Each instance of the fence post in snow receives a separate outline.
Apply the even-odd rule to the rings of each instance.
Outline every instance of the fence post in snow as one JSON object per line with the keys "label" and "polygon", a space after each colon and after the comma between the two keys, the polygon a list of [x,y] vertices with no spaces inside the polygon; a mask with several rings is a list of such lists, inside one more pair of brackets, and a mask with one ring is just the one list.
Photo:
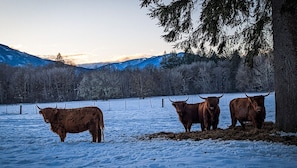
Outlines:
{"label": "fence post in snow", "polygon": [[162,109],[164,106],[164,99],[162,97]]}
{"label": "fence post in snow", "polygon": [[20,114],[22,114],[22,104],[20,104]]}

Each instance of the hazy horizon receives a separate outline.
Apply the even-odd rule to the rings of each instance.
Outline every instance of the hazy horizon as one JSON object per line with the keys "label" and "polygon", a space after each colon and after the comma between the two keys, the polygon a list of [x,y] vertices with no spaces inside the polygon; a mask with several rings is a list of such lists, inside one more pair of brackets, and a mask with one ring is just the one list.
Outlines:
{"label": "hazy horizon", "polygon": [[50,59],[60,53],[66,59],[68,59],[77,64],[100,62],[112,62],[161,55],[165,52],[169,53],[174,50],[171,44],[164,41],[161,37],[163,33],[163,29],[157,25],[157,20],[153,20],[147,15],[148,11],[145,7],[141,9],[139,0],[134,0],[125,2],[118,0],[109,1],[105,0],[101,1],[91,0],[86,1],[72,0],[59,1],[57,0],[48,1],[42,0],[29,0],[25,1],[11,0],[1,0],[0,21],[1,28],[0,35],[1,36],[0,43],[29,54]]}

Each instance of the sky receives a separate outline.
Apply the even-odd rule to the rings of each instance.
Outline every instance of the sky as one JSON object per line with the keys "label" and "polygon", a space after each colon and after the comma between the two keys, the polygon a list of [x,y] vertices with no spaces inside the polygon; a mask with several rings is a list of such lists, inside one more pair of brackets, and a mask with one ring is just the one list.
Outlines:
{"label": "sky", "polygon": [[157,20],[152,20],[147,14],[149,9],[143,8],[141,10],[139,0],[57,0],[0,0],[1,5],[0,8],[0,43],[21,51],[44,58],[55,58],[60,53],[66,59],[70,59],[73,63],[78,64],[97,62],[121,61],[138,57],[149,57],[157,55],[161,55],[165,52],[169,53],[174,50],[172,43],[167,43],[160,37],[163,33],[163,28],[157,25]]}

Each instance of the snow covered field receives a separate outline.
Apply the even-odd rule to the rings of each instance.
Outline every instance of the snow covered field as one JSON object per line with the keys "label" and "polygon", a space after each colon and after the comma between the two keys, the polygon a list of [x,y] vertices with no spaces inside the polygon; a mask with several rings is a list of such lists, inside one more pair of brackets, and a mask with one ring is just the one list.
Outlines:
{"label": "snow covered field", "polygon": [[[160,139],[146,140],[139,140],[140,137],[146,134],[161,132],[183,132],[184,128],[179,121],[176,112],[167,97],[155,97],[143,99],[134,98],[128,99],[120,99],[105,101],[89,101],[69,102],[49,103],[37,104],[42,108],[49,107],[72,108],[86,106],[97,106],[103,110],[105,122],[105,139],[103,143],[91,143],[91,136],[88,131],[77,134],[70,134],[68,133],[64,143],[60,142],[59,136],[50,130],[50,125],[45,123],[41,115],[39,114],[35,104],[23,104],[23,114],[19,116],[19,105],[0,105],[0,163],[1,167],[113,167],[293,167],[297,167],[297,146],[289,146],[278,143],[271,143],[259,141],[227,141],[211,140],[193,141],[189,140],[177,141]],[[226,128],[231,124],[228,104],[231,99],[238,97],[245,97],[244,93],[238,93],[234,94],[225,94],[220,101],[221,113],[219,127]],[[274,93],[271,93],[265,100],[267,113],[266,120],[275,122],[275,110]],[[196,95],[191,95],[187,103],[193,103],[203,101]],[[174,100],[185,100],[188,96],[169,97]],[[200,125],[197,124],[192,127],[192,130],[200,130]],[[203,94],[200,96],[219,96],[219,94]],[[162,109],[162,99],[165,105]]]}

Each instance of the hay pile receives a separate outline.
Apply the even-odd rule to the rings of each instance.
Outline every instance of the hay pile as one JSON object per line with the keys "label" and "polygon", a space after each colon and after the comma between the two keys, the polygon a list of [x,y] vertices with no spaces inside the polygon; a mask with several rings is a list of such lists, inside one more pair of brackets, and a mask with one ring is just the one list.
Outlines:
{"label": "hay pile", "polygon": [[222,140],[243,140],[258,141],[277,142],[282,143],[288,145],[296,145],[297,147],[297,136],[282,136],[275,128],[275,126],[273,122],[265,122],[262,129],[256,129],[251,125],[247,124],[245,130],[243,130],[241,126],[238,126],[234,128],[222,129],[218,128],[217,130],[203,131],[196,131],[189,133],[184,133],[162,132],[146,135],[144,135],[146,136],[139,138],[143,140],[147,139],[162,138],[176,140],[182,140],[191,139],[197,141],[205,139]]}

